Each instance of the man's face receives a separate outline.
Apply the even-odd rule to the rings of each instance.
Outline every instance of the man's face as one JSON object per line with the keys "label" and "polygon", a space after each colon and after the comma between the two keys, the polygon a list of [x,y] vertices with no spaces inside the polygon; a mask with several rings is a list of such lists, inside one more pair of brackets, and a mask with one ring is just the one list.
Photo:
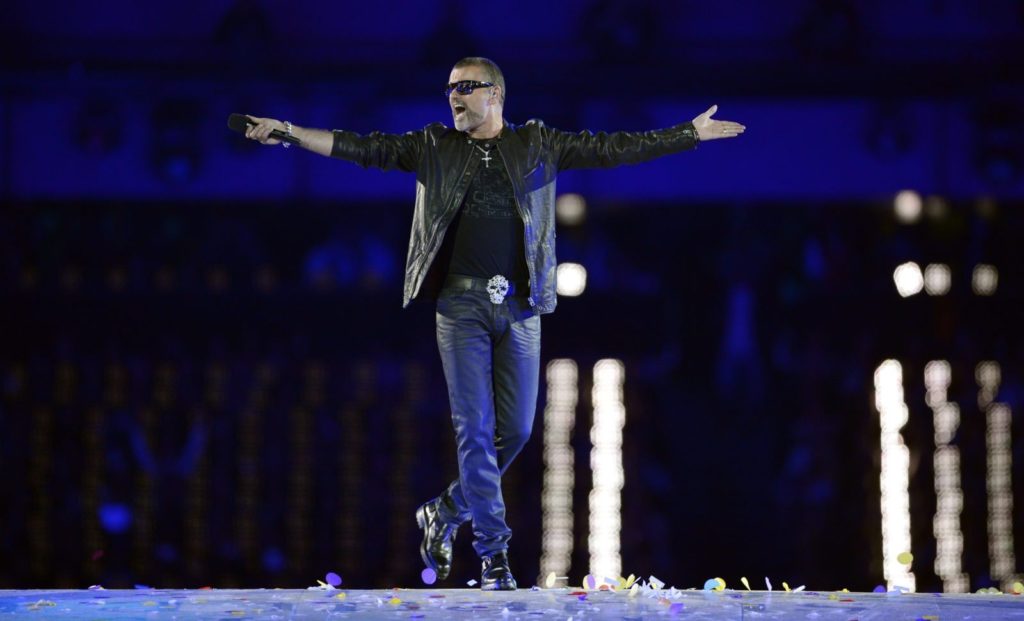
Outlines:
{"label": "man's face", "polygon": [[[471,131],[480,126],[495,115],[500,115],[500,103],[496,93],[497,87],[480,87],[467,94],[463,94],[454,89],[448,98],[452,112],[455,128],[460,131]],[[449,84],[465,80],[473,80],[483,82],[489,82],[483,70],[475,65],[453,69],[449,78]]]}

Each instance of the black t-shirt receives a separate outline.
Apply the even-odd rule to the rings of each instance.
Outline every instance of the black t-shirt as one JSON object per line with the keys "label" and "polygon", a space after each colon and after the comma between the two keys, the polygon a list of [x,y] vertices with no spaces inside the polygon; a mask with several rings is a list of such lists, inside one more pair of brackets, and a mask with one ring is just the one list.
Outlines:
{"label": "black t-shirt", "polygon": [[447,231],[444,245],[452,248],[447,273],[487,278],[500,274],[515,282],[527,282],[529,277],[525,259],[524,225],[516,207],[512,185],[500,155],[492,141],[472,141],[478,157],[485,158],[482,148],[489,145],[487,160],[481,162],[471,183],[458,213]]}

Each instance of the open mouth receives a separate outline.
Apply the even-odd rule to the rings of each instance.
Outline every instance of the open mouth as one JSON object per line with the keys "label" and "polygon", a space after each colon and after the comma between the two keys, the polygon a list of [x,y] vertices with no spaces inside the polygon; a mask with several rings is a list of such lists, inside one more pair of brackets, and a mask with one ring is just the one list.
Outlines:
{"label": "open mouth", "polygon": [[457,105],[453,106],[453,111],[454,115],[458,116],[466,111],[466,107],[465,106],[460,104],[455,104]]}

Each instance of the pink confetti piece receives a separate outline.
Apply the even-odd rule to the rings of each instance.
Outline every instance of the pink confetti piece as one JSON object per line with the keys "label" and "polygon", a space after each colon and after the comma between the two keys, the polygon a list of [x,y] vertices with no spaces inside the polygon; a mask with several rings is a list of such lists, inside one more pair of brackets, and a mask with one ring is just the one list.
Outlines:
{"label": "pink confetti piece", "polygon": [[337,587],[342,584],[342,580],[341,576],[334,572],[330,572],[326,575],[325,579],[328,584],[334,587]]}
{"label": "pink confetti piece", "polygon": [[437,575],[435,570],[429,567],[421,570],[421,579],[423,583],[427,585],[431,585],[435,583],[437,579]]}

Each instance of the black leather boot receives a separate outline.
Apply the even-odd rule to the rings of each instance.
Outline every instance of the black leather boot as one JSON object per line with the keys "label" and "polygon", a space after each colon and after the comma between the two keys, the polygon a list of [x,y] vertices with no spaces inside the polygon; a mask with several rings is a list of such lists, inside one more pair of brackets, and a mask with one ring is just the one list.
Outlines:
{"label": "black leather boot", "polygon": [[438,579],[446,579],[450,573],[453,553],[453,544],[458,526],[447,523],[443,520],[437,509],[440,499],[434,499],[419,507],[416,512],[417,523],[424,532],[420,550],[423,562],[429,567],[435,570]]}
{"label": "black leather boot", "polygon": [[517,589],[517,584],[510,570],[506,552],[498,552],[491,556],[487,557],[483,557],[482,567],[481,590],[489,591],[492,590],[511,591]]}

